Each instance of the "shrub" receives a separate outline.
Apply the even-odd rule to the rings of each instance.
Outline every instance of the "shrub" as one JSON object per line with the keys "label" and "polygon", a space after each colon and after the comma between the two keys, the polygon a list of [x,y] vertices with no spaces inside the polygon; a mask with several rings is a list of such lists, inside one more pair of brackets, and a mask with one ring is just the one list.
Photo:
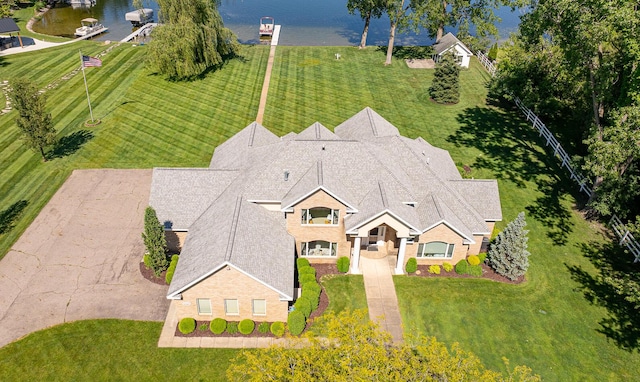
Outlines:
{"label": "shrub", "polygon": [[305,258],[299,257],[296,260],[296,264],[298,269],[299,269],[304,266],[310,266],[309,260]]}
{"label": "shrub", "polygon": [[322,290],[319,284],[315,283],[305,283],[302,288],[302,294],[304,295],[308,293],[314,296],[320,296]]}
{"label": "shrub", "polygon": [[525,274],[529,266],[528,258],[530,254],[527,249],[528,236],[527,235],[529,231],[524,229],[526,224],[524,212],[520,212],[514,221],[510,222],[500,234],[496,238],[495,243],[491,245],[488,255],[488,264],[499,274],[513,280],[517,279]]}
{"label": "shrub", "polygon": [[453,265],[451,263],[445,262],[443,264],[443,269],[447,272],[451,272],[453,269]]}
{"label": "shrub", "polygon": [[483,273],[482,267],[479,265],[474,265],[468,267],[467,273],[475,277],[481,277]]}
{"label": "shrub", "polygon": [[304,314],[298,310],[291,311],[288,316],[287,325],[289,331],[292,335],[296,336],[301,334],[305,328],[306,324],[306,320]]}
{"label": "shrub", "polygon": [[460,260],[455,266],[455,272],[458,274],[463,275],[467,274],[469,265],[467,261],[468,260],[462,259],[464,260]]}
{"label": "shrub", "polygon": [[350,263],[349,257],[343,256],[337,260],[337,268],[339,272],[343,273],[347,273],[349,269]]}
{"label": "shrub", "polygon": [[148,269],[151,269],[152,264],[151,263],[151,257],[148,253],[143,256],[143,263],[146,265],[144,266]]}
{"label": "shrub", "polygon": [[208,323],[205,323],[201,324],[198,328],[199,331],[205,331],[209,330],[209,325]]}
{"label": "shrub", "polygon": [[192,318],[187,317],[180,320],[178,327],[180,332],[183,334],[188,334],[194,331],[196,326],[196,320]]}
{"label": "shrub", "polygon": [[316,281],[316,279],[315,275],[307,274],[301,274],[298,279],[300,284],[304,284],[310,282]]}
{"label": "shrub", "polygon": [[315,278],[316,272],[315,268],[309,266],[303,266],[298,269],[298,273],[299,275],[308,274],[313,275]]}
{"label": "shrub", "polygon": [[238,322],[228,322],[226,328],[226,332],[229,334],[234,334],[238,333]]}
{"label": "shrub", "polygon": [[167,284],[171,284],[172,278],[175,272],[179,257],[178,255],[174,255],[171,257],[171,261],[169,266],[165,275],[165,281]]}
{"label": "shrub", "polygon": [[156,211],[152,207],[148,206],[145,210],[144,223],[144,231],[142,234],[143,241],[150,258],[149,263],[157,278],[169,265],[167,260],[166,251],[167,246],[166,241],[164,227],[160,222],[157,217]]}
{"label": "shrub", "polygon": [[269,332],[269,330],[270,326],[268,322],[261,322],[258,326],[258,332],[263,333],[263,334]]}
{"label": "shrub", "polygon": [[304,295],[297,299],[294,305],[296,311],[299,311],[304,315],[305,319],[309,317],[311,313],[312,309],[312,303],[309,298]]}
{"label": "shrub", "polygon": [[417,262],[416,258],[412,257],[408,259],[408,260],[405,267],[407,273],[415,273],[417,270]]}
{"label": "shrub", "polygon": [[279,337],[283,336],[285,331],[285,327],[283,322],[279,321],[278,321],[271,324],[270,329],[271,332],[274,336]]}
{"label": "shrub", "polygon": [[485,252],[483,252],[478,254],[478,257],[480,261],[480,263],[484,263],[487,257],[487,253]]}
{"label": "shrub", "polygon": [[225,330],[227,326],[227,321],[224,319],[220,318],[216,318],[210,322],[210,331],[215,334],[222,334]]}
{"label": "shrub", "polygon": [[447,52],[441,56],[441,58],[434,72],[434,75],[431,86],[429,89],[429,94],[432,100],[441,104],[454,104],[459,102],[460,91],[459,88],[459,80],[460,66],[455,62],[455,58],[453,52]]}
{"label": "shrub", "polygon": [[252,333],[255,328],[255,324],[253,320],[249,319],[244,319],[239,323],[238,328],[240,333],[244,335],[248,335]]}
{"label": "shrub", "polygon": [[431,265],[429,268],[429,273],[438,275],[439,274],[441,269],[439,265]]}
{"label": "shrub", "polygon": [[470,265],[473,266],[479,265],[481,262],[478,256],[476,255],[471,255],[469,256],[468,256],[467,260]]}

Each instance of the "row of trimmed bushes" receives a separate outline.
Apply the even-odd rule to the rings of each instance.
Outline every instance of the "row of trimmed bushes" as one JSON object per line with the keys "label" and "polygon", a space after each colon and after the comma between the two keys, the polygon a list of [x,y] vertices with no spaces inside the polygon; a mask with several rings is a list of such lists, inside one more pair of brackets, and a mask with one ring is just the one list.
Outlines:
{"label": "row of trimmed bushes", "polygon": [[[252,319],[245,319],[239,322],[233,321],[227,321],[222,318],[214,318],[209,324],[208,329],[214,334],[219,335],[225,332],[229,334],[235,334],[239,332],[244,335],[249,335],[254,331],[256,324]],[[274,336],[279,337],[284,336],[285,326],[283,322],[278,321],[273,323],[263,322],[258,323],[258,332],[263,333],[271,332]],[[191,334],[196,328],[196,320],[188,317],[180,320],[178,327],[179,331],[184,334]],[[204,330],[208,330],[203,326],[199,329]]]}
{"label": "row of trimmed bushes", "polygon": [[166,284],[170,284],[172,280],[173,275],[174,275],[177,264],[179,259],[179,255],[175,254],[176,255],[172,255],[169,267],[168,268],[165,275],[165,280]]}
{"label": "row of trimmed bushes", "polygon": [[307,258],[297,258],[296,263],[298,274],[298,278],[299,284],[302,290],[301,296],[297,299],[293,306],[294,310],[289,313],[287,321],[287,328],[292,335],[298,335],[302,333],[306,327],[306,323],[311,314],[318,308],[320,296],[322,290],[316,279],[316,270],[310,264]]}
{"label": "row of trimmed bushes", "polygon": [[[442,268],[447,272],[451,272],[454,268],[457,273],[463,275],[470,275],[476,277],[482,277],[482,269],[480,265],[486,260],[487,253],[481,253],[478,255],[471,255],[467,257],[467,259],[460,260],[455,266],[447,262],[443,262]],[[405,266],[407,273],[415,273],[417,270],[417,259],[412,257],[407,262]],[[432,274],[440,274],[441,270],[441,265],[430,265],[428,271]]]}

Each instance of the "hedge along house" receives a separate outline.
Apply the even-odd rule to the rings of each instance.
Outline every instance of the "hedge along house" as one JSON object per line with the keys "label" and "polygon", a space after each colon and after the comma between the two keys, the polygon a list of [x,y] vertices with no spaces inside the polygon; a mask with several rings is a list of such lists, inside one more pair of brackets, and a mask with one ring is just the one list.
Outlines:
{"label": "hedge along house", "polygon": [[434,51],[433,60],[438,63],[442,55],[448,52],[453,52],[456,62],[458,62],[461,67],[468,68],[470,63],[470,59],[473,54],[470,49],[465,46],[456,36],[450,32],[441,37],[433,46]]}
{"label": "hedge along house", "polygon": [[178,318],[191,317],[202,320],[213,317],[223,317],[229,320],[248,318],[258,321],[286,321],[289,303],[294,300],[295,256],[307,257],[311,263],[334,263],[343,255],[351,258],[351,273],[360,273],[360,257],[392,257],[395,262],[395,272],[402,275],[407,258],[416,257],[419,263],[428,264],[456,263],[469,255],[478,254],[483,243],[488,241],[495,222],[502,218],[496,180],[463,180],[447,151],[433,147],[422,138],[412,139],[401,136],[396,128],[370,108],[366,108],[331,131],[317,122],[301,132],[278,137],[256,122],[251,124],[215,149],[209,168],[154,169],[150,201],[165,227],[170,244],[182,253],[166,297],[175,301]]}

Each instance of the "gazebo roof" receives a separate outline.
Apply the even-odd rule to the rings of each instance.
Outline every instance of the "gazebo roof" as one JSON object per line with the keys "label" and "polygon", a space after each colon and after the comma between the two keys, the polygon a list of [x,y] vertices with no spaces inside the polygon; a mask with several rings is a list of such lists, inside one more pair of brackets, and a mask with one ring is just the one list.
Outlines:
{"label": "gazebo roof", "polygon": [[9,17],[5,17],[7,18],[0,18],[0,33],[20,32],[20,29],[13,19]]}

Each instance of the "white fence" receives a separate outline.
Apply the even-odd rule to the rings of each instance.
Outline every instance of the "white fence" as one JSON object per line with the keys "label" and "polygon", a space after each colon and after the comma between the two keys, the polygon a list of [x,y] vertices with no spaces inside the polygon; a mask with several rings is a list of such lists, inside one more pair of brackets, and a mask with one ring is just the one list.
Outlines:
{"label": "white fence", "polygon": [[[555,156],[561,163],[561,167],[565,167],[569,171],[572,180],[576,182],[580,187],[580,191],[585,193],[589,197],[593,197],[593,191],[589,184],[589,180],[582,175],[573,166],[569,156],[552,133],[533,111],[526,107],[519,98],[514,96],[514,100],[517,106],[545,141],[547,146],[552,148]],[[614,215],[609,223],[620,240],[619,245],[625,245],[630,252],[635,256],[634,262],[640,262],[640,246],[633,236],[616,215]],[[496,74],[497,68],[486,55],[479,51],[475,54],[487,71],[493,76]]]}

